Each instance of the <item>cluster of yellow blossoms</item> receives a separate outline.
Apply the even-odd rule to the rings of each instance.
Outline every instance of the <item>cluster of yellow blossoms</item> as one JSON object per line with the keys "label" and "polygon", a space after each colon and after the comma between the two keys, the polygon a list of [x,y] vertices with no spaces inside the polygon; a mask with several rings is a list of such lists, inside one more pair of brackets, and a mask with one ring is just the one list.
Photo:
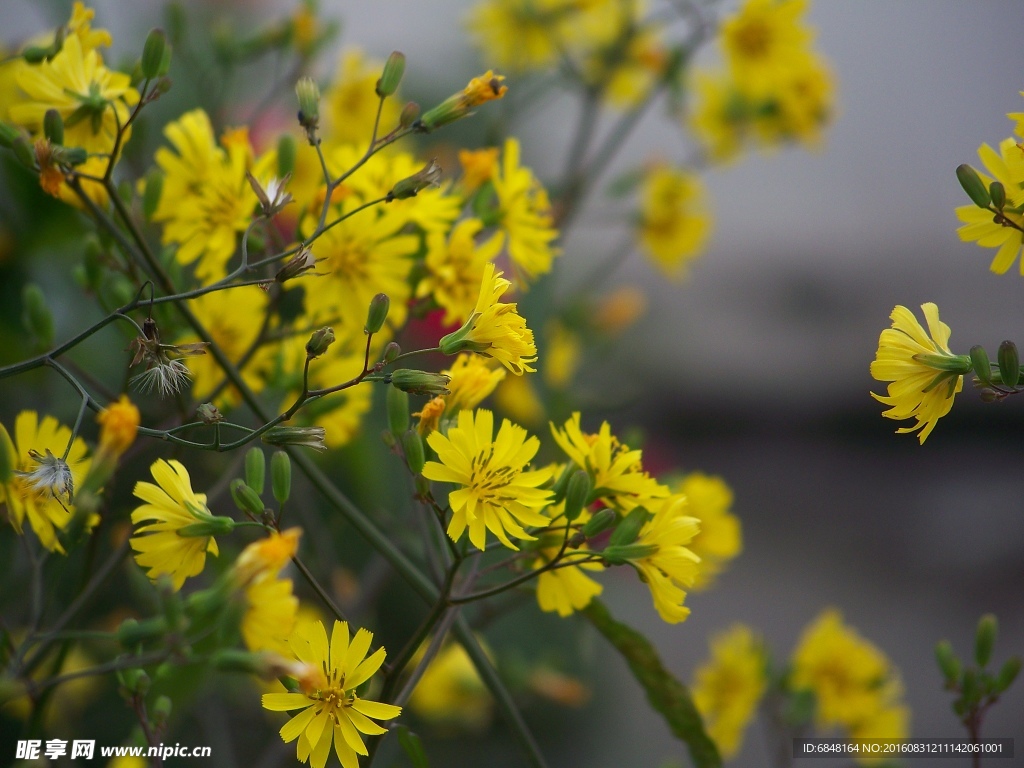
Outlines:
{"label": "cluster of yellow blossoms", "polygon": [[[901,701],[902,689],[897,670],[880,650],[844,623],[838,611],[829,608],[806,627],[790,659],[788,667],[780,677],[773,680],[767,650],[761,637],[744,625],[737,625],[711,639],[711,658],[696,671],[693,692],[694,701],[704,720],[708,732],[725,759],[735,756],[742,746],[744,734],[770,686],[777,686],[775,707],[789,698],[810,695],[814,705],[807,710],[806,722],[792,721],[794,728],[809,727],[813,715],[813,724],[824,733],[833,733],[838,728],[851,739],[905,739],[909,732],[909,711]],[[799,709],[791,705],[790,721]]]}

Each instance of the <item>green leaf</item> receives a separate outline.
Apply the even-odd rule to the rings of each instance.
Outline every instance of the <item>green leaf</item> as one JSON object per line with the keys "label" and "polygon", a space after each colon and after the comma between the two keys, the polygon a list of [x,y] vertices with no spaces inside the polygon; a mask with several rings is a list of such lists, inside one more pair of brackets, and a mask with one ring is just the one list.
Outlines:
{"label": "green leaf", "polygon": [[701,718],[686,687],[666,670],[651,643],[637,631],[615,620],[599,600],[594,599],[583,612],[595,627],[625,658],[632,673],[644,689],[653,708],[663,716],[673,733],[687,745],[692,760],[696,768],[719,768],[722,764],[717,748],[705,732]]}
{"label": "green leaf", "polygon": [[397,734],[399,742],[401,746],[409,758],[414,768],[429,768],[429,763],[427,758],[420,737],[405,726],[401,724],[397,729]]}

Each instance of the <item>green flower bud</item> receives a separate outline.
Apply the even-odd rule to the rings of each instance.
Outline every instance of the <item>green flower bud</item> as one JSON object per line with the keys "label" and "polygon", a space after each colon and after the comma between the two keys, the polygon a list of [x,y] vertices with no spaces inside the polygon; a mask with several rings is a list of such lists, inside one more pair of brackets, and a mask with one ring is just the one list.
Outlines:
{"label": "green flower bud", "polygon": [[[178,535],[185,537],[197,537],[206,538],[220,536],[231,533],[236,527],[235,521],[227,516],[211,516],[206,520],[185,526],[178,530]],[[247,488],[241,480],[235,480]]]}
{"label": "green flower bud", "polygon": [[943,640],[938,643],[935,648],[935,652],[936,660],[945,680],[947,686],[951,687],[955,685],[960,675],[961,669],[960,663],[954,654],[952,646],[949,641]]}
{"label": "green flower bud", "polygon": [[265,507],[258,493],[245,482],[240,479],[234,479],[230,485],[230,491],[233,499],[236,505],[241,511],[250,513],[258,517],[263,513]]}
{"label": "green flower bud", "polygon": [[320,92],[316,83],[310,77],[303,77],[296,83],[296,93],[299,106],[298,119],[300,125],[306,132],[310,144],[315,145],[317,141],[316,134],[319,121],[319,112]]}
{"label": "green flower bud", "polygon": [[277,149],[277,176],[281,178],[294,172],[297,152],[297,146],[294,137],[289,134],[283,134],[278,142]]}
{"label": "green flower bud", "polygon": [[1018,657],[1012,657],[1005,662],[996,678],[994,692],[998,694],[1006,691],[1016,678],[1021,670],[1021,659]]}
{"label": "green flower bud", "polygon": [[26,47],[22,53],[22,57],[27,63],[34,64],[40,63],[55,52],[52,45],[47,47],[37,46],[32,46]]}
{"label": "green flower bud", "polygon": [[1005,207],[1006,199],[1006,194],[1004,185],[998,181],[994,181],[990,184],[989,191],[993,206],[1000,211]]}
{"label": "green flower bud", "polygon": [[139,695],[144,696],[148,691],[151,685],[151,680],[149,676],[143,669],[135,668],[117,670],[116,676],[125,694],[129,696]]}
{"label": "green flower bud", "polygon": [[609,540],[609,544],[613,546],[622,546],[632,544],[638,537],[641,529],[647,521],[649,517],[649,513],[644,507],[638,506],[633,509],[619,524],[613,532]]}
{"label": "green flower bud", "polygon": [[48,308],[42,291],[39,286],[33,283],[29,283],[23,288],[22,298],[24,310],[23,315],[23,320],[25,327],[35,338],[39,347],[45,349],[49,348],[53,345],[54,337],[54,323],[52,314]]}
{"label": "green flower bud", "polygon": [[601,509],[591,516],[590,520],[582,527],[581,534],[587,539],[592,538],[613,526],[617,520],[617,516],[614,510],[606,507]]}
{"label": "green flower bud", "polygon": [[44,115],[43,124],[43,131],[46,138],[54,145],[64,145],[64,121],[59,111],[55,109],[47,109]]}
{"label": "green flower bud", "polygon": [[389,428],[381,431],[381,438],[385,445],[390,449],[394,449],[397,445],[397,441],[394,435]]}
{"label": "green flower bud", "polygon": [[0,146],[10,148],[15,140],[24,135],[17,127],[5,122],[0,122]]}
{"label": "green flower bud", "polygon": [[983,182],[973,167],[967,164],[962,164],[957,167],[956,172],[957,177],[960,184],[971,200],[980,208],[987,209],[990,207],[992,201],[990,195]]}
{"label": "green flower bud", "polygon": [[656,545],[640,545],[632,544],[614,545],[610,545],[600,552],[601,556],[609,563],[615,565],[619,565],[624,564],[630,561],[635,561],[654,554],[657,550]]}
{"label": "green flower bud", "polygon": [[387,344],[383,353],[383,359],[385,363],[392,363],[401,353],[401,346],[396,342],[392,341]]}
{"label": "green flower bud", "polygon": [[141,62],[142,75],[147,79],[153,79],[160,75],[165,54],[167,50],[167,36],[161,28],[151,30],[145,41]]}
{"label": "green flower bud", "polygon": [[324,354],[335,340],[335,335],[332,328],[328,327],[324,327],[316,331],[312,334],[305,347],[308,359],[313,359]]}
{"label": "green flower bud", "polygon": [[992,385],[991,368],[991,363],[986,351],[981,345],[975,345],[970,350],[970,356],[975,376],[981,384],[988,385]]}
{"label": "green flower bud", "polygon": [[569,480],[575,470],[577,469],[575,465],[571,463],[567,463],[559,477],[552,486],[551,490],[553,494],[552,504],[560,503],[565,497]]}
{"label": "green flower bud", "polygon": [[388,425],[393,435],[399,439],[409,428],[410,423],[408,394],[400,389],[392,386],[387,388],[386,401],[386,406]]}
{"label": "green flower bud", "polygon": [[197,408],[196,415],[204,424],[211,425],[223,421],[224,417],[217,407],[212,404],[207,402],[202,404]]}
{"label": "green flower bud", "polygon": [[391,375],[391,384],[398,389],[413,394],[436,396],[449,394],[448,385],[451,377],[442,374],[409,369],[397,369]]}
{"label": "green flower bud", "polygon": [[998,352],[998,365],[1002,382],[1005,386],[1012,387],[1016,386],[1020,377],[1019,357],[1017,348],[1012,341],[1006,340],[1001,343]]}
{"label": "green flower bud", "polygon": [[162,729],[168,721],[173,708],[172,700],[167,695],[162,695],[157,697],[154,703],[149,709],[150,719],[154,726]]}
{"label": "green flower bud", "polygon": [[975,660],[979,667],[984,668],[990,660],[997,633],[997,618],[992,614],[985,614],[980,619],[976,630],[975,647]]}
{"label": "green flower bud", "polygon": [[82,147],[65,147],[58,145],[51,146],[51,157],[54,163],[75,166],[83,164],[88,158],[88,152]]}
{"label": "green flower bud", "polygon": [[139,644],[162,637],[167,633],[167,625],[164,617],[155,617],[140,621],[130,618],[123,621],[118,628],[116,635],[119,644],[124,648],[129,650],[133,649]]}
{"label": "green flower bud", "polygon": [[259,495],[263,494],[265,487],[266,461],[262,450],[258,447],[253,447],[246,453],[245,460],[245,483]]}
{"label": "green flower bud", "polygon": [[381,293],[377,293],[372,299],[369,305],[367,319],[364,328],[365,334],[373,334],[379,332],[387,318],[390,305],[390,300],[387,294]]}
{"label": "green flower bud", "polygon": [[968,668],[963,671],[961,678],[960,685],[962,700],[970,707],[972,703],[976,701],[980,692],[978,684],[977,671],[972,668]]}
{"label": "green flower bud", "polygon": [[386,62],[381,76],[376,85],[376,92],[379,97],[384,98],[393,95],[397,89],[403,77],[405,66],[405,56],[401,52],[393,51]]}
{"label": "green flower bud", "polygon": [[271,477],[272,493],[276,501],[281,504],[287,501],[290,495],[291,475],[291,469],[290,458],[286,452],[278,450],[274,453],[271,460]]}
{"label": "green flower bud", "polygon": [[265,444],[277,446],[302,446],[321,451],[326,450],[325,437],[326,433],[323,427],[310,426],[306,427],[284,426],[278,426],[270,429],[262,435],[261,439]]}
{"label": "green flower bud", "polygon": [[420,113],[420,108],[418,104],[414,102],[408,102],[403,108],[400,114],[399,121],[400,128],[409,128],[417,119]]}
{"label": "green flower bud", "polygon": [[151,219],[158,207],[162,193],[162,189],[164,180],[164,174],[155,168],[149,172],[145,178],[145,186],[143,196],[143,213],[147,219]]}
{"label": "green flower bud", "polygon": [[432,159],[419,171],[413,175],[397,182],[386,197],[386,203],[398,199],[406,199],[416,196],[418,192],[428,187],[434,187],[438,186],[442,171],[441,167],[437,164],[436,159]]}
{"label": "green flower bud", "polygon": [[402,439],[403,449],[407,463],[411,472],[417,475],[421,473],[425,463],[425,452],[422,439],[417,430],[409,430],[403,434]]}
{"label": "green flower bud", "polygon": [[593,483],[588,471],[581,469],[577,469],[571,474],[566,488],[564,514],[567,520],[572,521],[579,517],[593,488]]}

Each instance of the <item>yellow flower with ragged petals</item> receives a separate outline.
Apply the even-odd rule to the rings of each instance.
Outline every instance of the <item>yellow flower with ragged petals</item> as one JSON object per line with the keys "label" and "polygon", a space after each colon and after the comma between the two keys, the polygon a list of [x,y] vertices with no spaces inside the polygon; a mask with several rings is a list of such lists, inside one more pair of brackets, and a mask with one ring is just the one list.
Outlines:
{"label": "yellow flower with ragged petals", "polygon": [[498,215],[498,227],[507,234],[507,249],[518,276],[527,283],[550,271],[553,260],[561,251],[552,244],[558,238],[558,231],[554,226],[550,203],[546,191],[530,169],[520,165],[520,145],[517,139],[509,138],[504,145],[501,167],[492,180],[497,199]]}
{"label": "yellow flower with ragged petals", "polygon": [[560,430],[552,423],[550,427],[555,440],[565,453],[579,468],[587,470],[592,476],[594,488],[604,503],[622,512],[628,512],[638,505],[650,507],[656,499],[663,499],[669,495],[669,488],[650,476],[642,468],[642,450],[632,450],[612,435],[609,423],[603,422],[597,435],[582,432],[579,412],[575,412]]}
{"label": "yellow flower with ragged petals", "polygon": [[[1024,204],[1024,164],[1020,145],[1009,137],[1000,143],[998,153],[985,143],[978,150],[979,157],[992,177],[978,173],[987,189],[994,179],[1002,183],[1006,194],[1006,205],[1001,215],[1008,223],[1003,223],[994,216],[992,211],[972,204],[956,207],[957,218],[965,224],[956,230],[961,240],[967,242],[972,241],[985,248],[998,248],[989,269],[996,274],[1005,274],[1017,259],[1024,243],[1024,214],[1014,211]],[[1024,259],[1020,260],[1020,272],[1024,276]]]}
{"label": "yellow flower with ragged petals", "polygon": [[722,44],[734,80],[743,84],[745,92],[758,96],[772,91],[780,78],[784,78],[787,72],[800,66],[808,54],[813,35],[802,19],[807,7],[806,0],[746,0],[737,13],[723,20],[721,27]]}
{"label": "yellow flower with ragged petals", "polygon": [[462,328],[442,338],[439,343],[442,352],[448,356],[466,350],[494,358],[516,375],[536,371],[529,365],[538,359],[533,334],[517,311],[517,305],[499,302],[500,298],[511,285],[509,281],[502,278],[502,272],[495,272],[494,264],[488,263],[485,267],[476,304],[473,312]]}
{"label": "yellow flower with ragged petals", "polygon": [[463,353],[456,358],[449,369],[443,370],[442,374],[449,376],[450,380],[448,385],[449,393],[445,398],[445,408],[450,414],[462,410],[472,410],[491,394],[507,374],[503,368],[495,368],[477,354]]}
{"label": "yellow flower with ragged petals", "polygon": [[883,652],[844,623],[841,613],[834,609],[827,609],[805,629],[792,657],[791,685],[796,690],[810,690],[815,696],[815,714],[817,723],[823,728],[841,726],[855,731],[874,721],[882,713],[897,714],[902,691],[897,672]]}
{"label": "yellow flower with ragged petals", "polygon": [[[11,121],[35,133],[41,133],[43,118],[47,110],[54,109],[60,113],[65,125],[64,145],[81,147],[92,153],[111,153],[119,127],[126,124],[132,106],[138,102],[139,94],[131,85],[130,75],[106,69],[97,50],[85,50],[79,37],[71,34],[64,42],[62,49],[50,60],[37,65],[19,67],[16,74],[17,82],[27,97],[11,106],[7,114]],[[124,142],[131,135],[129,129],[125,131]]]}
{"label": "yellow flower with ragged petals", "polygon": [[921,305],[928,327],[927,333],[909,309],[898,304],[891,313],[892,327],[881,332],[878,349],[870,368],[873,379],[890,382],[886,396],[871,393],[875,399],[891,407],[882,416],[898,420],[913,418],[917,421],[913,426],[898,428],[898,434],[920,430],[919,440],[922,445],[939,420],[951,410],[954,396],[962,390],[963,374],[972,368],[968,357],[954,355],[949,349],[950,327],[940,320],[937,306],[931,302]]}
{"label": "yellow flower with ragged petals", "polygon": [[687,590],[691,588],[697,577],[700,559],[688,546],[700,530],[700,521],[686,513],[686,498],[677,494],[664,499],[653,511],[653,516],[643,527],[634,543],[623,548],[634,553],[625,558],[639,573],[651,592],[654,605],[661,618],[668,623],[679,623],[689,617],[690,609],[684,605]]}
{"label": "yellow flower with ragged petals", "polygon": [[459,486],[448,495],[453,514],[447,533],[456,543],[468,528],[470,542],[481,551],[485,549],[488,529],[508,548],[517,549],[508,536],[526,540],[534,539],[523,526],[544,526],[550,520],[540,513],[551,497],[551,491],[539,487],[552,477],[552,469],[531,470],[525,469],[540,447],[537,437],[528,437],[525,429],[504,419],[496,437],[493,430],[494,422],[492,411],[482,409],[475,411],[460,411],[457,425],[450,427],[446,436],[434,431],[427,438],[428,445],[437,453],[439,462],[429,461],[424,465],[423,476],[429,480],[452,483]]}
{"label": "yellow flower with ragged petals", "polygon": [[638,234],[640,244],[644,251],[666,275],[680,275],[690,261],[701,252],[710,233],[711,217],[707,209],[704,188],[697,176],[662,164],[650,170],[645,176],[641,194],[641,207]]}
{"label": "yellow flower with ragged petals", "polygon": [[295,629],[299,602],[293,593],[293,582],[289,579],[283,579],[276,576],[267,576],[252,581],[245,589],[246,609],[241,621],[240,629],[245,646],[252,652],[264,650],[271,651],[284,655],[288,654],[288,639]]}
{"label": "yellow flower with ragged petals", "polygon": [[97,454],[115,459],[121,456],[135,440],[140,422],[140,414],[138,409],[127,396],[122,394],[118,400],[112,403],[97,416],[97,421],[101,428],[99,444]]}
{"label": "yellow flower with ragged petals", "polygon": [[358,755],[368,754],[361,735],[378,736],[387,731],[372,720],[390,720],[401,714],[401,707],[360,698],[355,690],[376,673],[385,659],[386,651],[382,647],[367,657],[374,635],[362,627],[351,640],[348,623],[335,620],[330,640],[321,621],[300,625],[288,642],[292,655],[310,668],[320,670],[320,680],[307,682],[300,692],[267,693],[262,696],[262,707],[272,711],[302,710],[281,727],[280,734],[285,743],[298,739],[297,756],[300,762],[308,762],[315,768],[325,768],[332,747],[344,768],[358,768]]}
{"label": "yellow flower with ragged petals", "polygon": [[724,760],[736,755],[742,745],[744,731],[753,718],[767,685],[767,660],[762,639],[745,625],[737,624],[726,631],[715,635],[710,642],[711,658],[697,669],[691,690],[694,703],[701,715],[708,735],[715,743]]}
{"label": "yellow flower with ragged petals", "polygon": [[688,547],[701,558],[700,570],[692,588],[696,591],[708,588],[727,563],[736,557],[742,549],[742,536],[740,519],[730,511],[733,499],[732,491],[722,478],[695,472],[685,476],[673,489],[687,498],[687,514],[700,520],[700,530]]}
{"label": "yellow flower with ragged petals", "polygon": [[765,146],[772,147],[784,141],[798,140],[811,147],[816,146],[821,139],[821,130],[828,122],[834,112],[835,86],[834,79],[827,66],[818,56],[808,54],[777,83],[773,92],[765,98],[763,105],[753,110],[753,128],[760,142]]}
{"label": "yellow flower with ragged petals", "polygon": [[225,133],[221,147],[216,143],[209,118],[203,110],[197,109],[168,124],[163,132],[176,151],[163,147],[156,151],[155,161],[164,174],[162,193],[153,220],[164,224],[162,243],[177,243],[176,259],[184,265],[196,263],[196,276],[204,283],[212,282],[226,275],[226,267],[236,250],[237,235],[248,226],[257,199],[244,175],[252,163],[252,152],[245,129]]}
{"label": "yellow flower with ragged petals", "polygon": [[6,506],[8,519],[16,532],[22,535],[25,518],[45,548],[64,554],[65,550],[56,535],[70,523],[74,514],[73,493],[88,473],[91,463],[85,456],[87,449],[83,440],[76,436],[65,459],[64,454],[72,435],[71,430],[60,424],[53,416],[46,416],[41,420],[35,411],[23,411],[15,417],[13,442],[4,426],[0,423],[0,449],[7,453],[6,465],[13,468],[13,474],[0,485],[0,507]]}
{"label": "yellow flower with ragged petals", "polygon": [[483,223],[477,218],[469,218],[458,222],[447,237],[443,231],[428,233],[425,262],[428,272],[417,287],[417,297],[431,296],[444,310],[443,324],[447,325],[464,323],[472,313],[479,294],[479,289],[486,265],[497,257],[503,245],[504,237],[500,232],[481,242],[477,243],[477,236],[483,228]]}
{"label": "yellow flower with ragged petals", "polygon": [[156,484],[141,481],[135,484],[134,495],[145,503],[134,510],[131,515],[132,523],[138,526],[130,542],[135,552],[135,559],[153,581],[163,574],[170,576],[174,590],[180,590],[186,578],[202,573],[207,552],[216,556],[219,552],[216,540],[208,532],[192,535],[182,531],[199,523],[208,523],[215,520],[206,507],[206,495],[194,493],[187,469],[179,461],[158,459],[150,468]]}

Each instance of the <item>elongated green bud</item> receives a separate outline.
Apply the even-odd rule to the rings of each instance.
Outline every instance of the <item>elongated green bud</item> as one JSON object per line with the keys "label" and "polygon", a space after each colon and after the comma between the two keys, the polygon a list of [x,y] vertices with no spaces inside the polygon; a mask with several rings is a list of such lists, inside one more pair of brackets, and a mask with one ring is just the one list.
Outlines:
{"label": "elongated green bud", "polygon": [[613,532],[609,540],[609,544],[613,546],[623,546],[632,544],[637,538],[643,525],[646,523],[649,515],[648,511],[642,506],[638,506],[633,509],[619,524]]}
{"label": "elongated green bud", "polygon": [[565,495],[565,501],[564,514],[567,520],[572,521],[579,517],[593,488],[593,482],[588,472],[582,469],[576,469],[569,478]]}
{"label": "elongated green bud", "polygon": [[985,385],[991,385],[992,383],[990,360],[986,351],[981,345],[975,345],[970,350],[970,356],[974,373],[979,382]]}
{"label": "elongated green bud", "polygon": [[392,341],[387,344],[385,348],[382,356],[385,363],[392,363],[401,353],[401,346],[396,342]]}
{"label": "elongated green bud", "polygon": [[212,666],[219,671],[228,672],[238,672],[262,676],[267,664],[265,656],[261,653],[254,653],[237,649],[220,649],[213,652],[210,657]]}
{"label": "elongated green bud", "polygon": [[231,484],[230,487],[231,494],[236,505],[241,511],[250,513],[258,517],[262,514],[265,507],[258,493],[243,481],[239,479],[234,479]]}
{"label": "elongated green bud", "polygon": [[997,633],[997,620],[994,614],[985,614],[980,619],[976,630],[975,647],[975,660],[979,667],[984,668],[990,660]]}
{"label": "elongated green bud", "polygon": [[390,54],[386,62],[381,76],[376,85],[376,92],[379,97],[384,98],[393,95],[396,91],[403,77],[405,66],[405,56],[401,52],[395,51]]}
{"label": "elongated green bud", "polygon": [[165,695],[161,695],[156,698],[153,704],[149,709],[150,719],[154,726],[160,730],[164,729],[173,709],[173,704],[171,699]]}
{"label": "elongated green bud", "polygon": [[148,79],[154,79],[160,75],[167,46],[167,36],[161,28],[151,30],[145,41],[141,62],[141,68],[143,76]]}
{"label": "elongated green bud", "polygon": [[621,545],[610,545],[600,552],[601,556],[608,562],[612,564],[619,565],[624,564],[630,561],[635,561],[654,554],[657,550],[657,546],[649,544],[638,544],[632,543]]}
{"label": "elongated green bud", "polygon": [[327,433],[323,427],[313,426],[300,427],[296,426],[278,426],[270,429],[262,435],[261,439],[265,444],[277,446],[301,446],[320,451],[326,450],[325,438]]}
{"label": "elongated green bud", "polygon": [[448,386],[451,377],[443,374],[403,368],[394,371],[391,375],[391,384],[396,388],[407,393],[433,396],[446,395],[450,393]]}
{"label": "elongated green bud", "polygon": [[41,288],[32,282],[24,287],[22,297],[24,312],[23,319],[26,329],[35,337],[40,348],[48,348],[53,345],[54,335],[54,322],[52,314],[48,308]]}
{"label": "elongated green bud", "polygon": [[425,463],[425,453],[422,438],[416,430],[407,430],[402,437],[403,451],[410,471],[417,475],[421,473]]}
{"label": "elongated green bud", "polygon": [[581,533],[587,539],[592,538],[613,526],[617,520],[617,516],[614,510],[606,507],[593,514],[590,519],[582,528]]}
{"label": "elongated green bud", "polygon": [[271,461],[271,481],[272,493],[276,501],[282,504],[287,501],[290,495],[291,477],[291,467],[290,458],[285,451],[276,451],[273,455]]}
{"label": "elongated green bud", "polygon": [[1016,678],[1020,672],[1022,663],[1020,657],[1010,657],[1003,665],[996,679],[995,683],[994,692],[998,694],[1006,691]]}
{"label": "elongated green bud", "polygon": [[301,127],[306,131],[308,142],[314,146],[317,142],[316,134],[319,122],[319,112],[320,92],[316,83],[310,77],[303,77],[296,83],[296,94],[299,106],[298,119]]}
{"label": "elongated green bud", "polygon": [[143,212],[147,219],[151,219],[158,208],[162,193],[164,178],[163,173],[154,168],[147,175],[145,179],[145,187],[143,197]]}
{"label": "elongated green bud", "polygon": [[[208,520],[184,526],[178,530],[178,535],[184,537],[198,537],[203,538],[214,537],[228,534],[232,532],[236,526],[235,521],[228,517],[222,516],[210,516]],[[235,480],[239,485],[252,493],[250,489],[240,480]]]}
{"label": "elongated green bud", "polygon": [[368,334],[373,334],[379,332],[387,318],[390,305],[390,299],[385,293],[377,293],[371,300],[368,310],[367,319],[364,328],[364,332]]}
{"label": "elongated green bud", "polygon": [[961,672],[961,666],[959,661],[956,657],[951,644],[949,641],[943,640],[936,644],[935,653],[937,663],[943,675],[946,685],[951,687],[956,684]]}
{"label": "elongated green bud", "polygon": [[415,196],[425,188],[438,186],[442,171],[441,167],[437,164],[436,159],[432,159],[416,174],[397,181],[386,197],[387,202],[398,199],[406,199]]}
{"label": "elongated green bud", "polygon": [[25,48],[22,53],[22,57],[28,64],[38,64],[54,53],[53,46],[41,47],[43,46],[30,46]]}
{"label": "elongated green bud", "polygon": [[308,359],[313,359],[324,354],[335,340],[335,335],[331,327],[324,327],[312,333],[305,347]]}
{"label": "elongated green bud", "polygon": [[277,174],[278,178],[282,178],[287,175],[294,172],[297,150],[297,146],[294,137],[289,134],[283,134],[278,142],[277,149]]}
{"label": "elongated green bud", "polygon": [[259,495],[263,494],[265,487],[266,461],[262,449],[253,446],[246,454],[245,459],[245,483]]}
{"label": "elongated green bud", "polygon": [[141,643],[164,636],[167,631],[166,620],[161,616],[140,621],[131,618],[124,620],[118,628],[116,635],[120,645],[127,649],[131,649]]}
{"label": "elongated green bud", "polygon": [[992,202],[990,195],[983,182],[973,167],[967,164],[962,164],[957,167],[956,172],[957,178],[960,184],[971,200],[979,207],[984,209],[988,209]]}
{"label": "elongated green bud", "polygon": [[43,122],[43,131],[46,138],[54,145],[64,145],[64,123],[63,118],[58,110],[52,108],[45,111]]}
{"label": "elongated green bud", "polygon": [[1001,210],[1005,207],[1006,199],[1006,194],[1004,185],[1000,182],[994,180],[990,185],[989,190],[989,194],[992,200],[992,204],[996,209]]}
{"label": "elongated green bud", "polygon": [[409,413],[409,401],[408,394],[400,389],[392,386],[387,388],[386,403],[386,408],[389,428],[397,440],[409,429],[410,420]]}
{"label": "elongated green bud", "polygon": [[1020,379],[1019,356],[1016,346],[1012,341],[1006,340],[1001,343],[998,352],[998,364],[1001,378],[1003,384],[1009,387],[1015,387]]}

